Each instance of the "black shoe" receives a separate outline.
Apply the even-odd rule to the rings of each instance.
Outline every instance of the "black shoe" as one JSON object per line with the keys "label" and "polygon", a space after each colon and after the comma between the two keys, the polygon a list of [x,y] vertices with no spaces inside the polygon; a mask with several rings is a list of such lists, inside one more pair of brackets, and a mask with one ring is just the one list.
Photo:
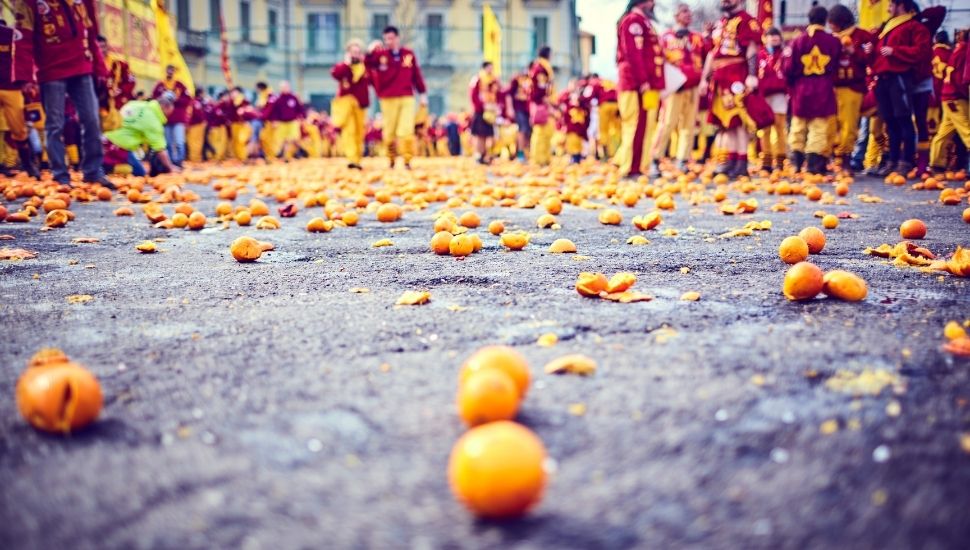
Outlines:
{"label": "black shoe", "polygon": [[795,173],[801,172],[802,169],[805,162],[805,154],[800,151],[792,151],[790,154],[790,160],[792,168]]}
{"label": "black shoe", "polygon": [[735,171],[735,166],[738,161],[727,160],[717,165],[714,170],[714,175],[724,175],[731,176]]}
{"label": "black shoe", "polygon": [[812,174],[817,175],[821,175],[827,172],[827,158],[817,153],[807,153],[807,171]]}
{"label": "black shoe", "polygon": [[363,170],[363,167],[359,164],[355,163],[352,163],[348,164],[348,169],[355,170],[359,170],[357,171]]}
{"label": "black shoe", "polygon": [[748,164],[747,160],[742,159],[738,159],[734,164],[732,171],[728,174],[730,178],[731,177],[736,178],[749,175],[748,168]]}
{"label": "black shoe", "polygon": [[895,170],[900,175],[906,176],[912,171],[914,167],[913,163],[905,161],[901,161],[896,165]]}
{"label": "black shoe", "polygon": [[25,141],[18,144],[17,148],[21,164],[21,169],[30,177],[34,179],[40,179],[41,175],[37,165],[35,156],[33,150],[28,142]]}
{"label": "black shoe", "polygon": [[116,190],[118,188],[105,176],[103,175],[98,178],[94,180],[86,180],[85,183],[92,184],[98,184],[112,190]]}
{"label": "black shoe", "polygon": [[896,163],[889,161],[879,166],[874,175],[877,177],[885,177],[896,171]]}

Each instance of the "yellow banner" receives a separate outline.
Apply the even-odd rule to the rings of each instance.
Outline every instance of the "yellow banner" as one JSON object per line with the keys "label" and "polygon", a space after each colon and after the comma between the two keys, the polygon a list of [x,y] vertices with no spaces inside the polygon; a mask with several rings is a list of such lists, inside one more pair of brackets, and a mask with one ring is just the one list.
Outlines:
{"label": "yellow banner", "polygon": [[151,8],[141,2],[134,0],[103,0],[101,4],[101,30],[108,42],[108,52],[124,59],[129,65],[133,74],[151,87],[162,75],[162,68],[155,45],[156,41],[155,15]]}
{"label": "yellow banner", "polygon": [[502,62],[502,51],[501,28],[500,24],[489,4],[483,4],[483,57],[485,61],[493,62],[495,73],[498,77],[501,74]]}
{"label": "yellow banner", "polygon": [[152,6],[154,11],[158,58],[162,69],[170,65],[175,67],[175,79],[183,83],[190,94],[194,94],[195,90],[192,76],[178,46],[175,32],[166,9],[164,0],[152,0]]}
{"label": "yellow banner", "polygon": [[890,0],[859,0],[859,27],[865,30],[871,30],[876,29],[889,19],[889,8]]}

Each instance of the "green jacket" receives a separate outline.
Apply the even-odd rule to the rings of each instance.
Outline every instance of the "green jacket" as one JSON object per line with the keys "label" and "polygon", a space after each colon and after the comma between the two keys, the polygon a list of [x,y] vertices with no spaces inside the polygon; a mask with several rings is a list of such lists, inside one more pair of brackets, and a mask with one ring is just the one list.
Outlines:
{"label": "green jacket", "polygon": [[108,140],[117,146],[128,151],[135,151],[146,145],[156,152],[166,150],[166,141],[164,133],[164,129],[167,119],[158,102],[154,100],[147,101],[131,101],[124,105],[120,112],[122,119],[122,126],[105,134]]}

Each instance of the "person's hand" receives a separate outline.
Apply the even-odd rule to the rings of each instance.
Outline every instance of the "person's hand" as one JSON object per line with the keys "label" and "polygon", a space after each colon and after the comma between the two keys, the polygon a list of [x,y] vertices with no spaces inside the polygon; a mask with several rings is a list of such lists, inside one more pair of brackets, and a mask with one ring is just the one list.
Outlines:
{"label": "person's hand", "polygon": [[865,54],[869,55],[872,51],[873,46],[871,42],[867,42],[862,44],[862,48]]}
{"label": "person's hand", "polygon": [[698,92],[700,96],[706,96],[709,91],[709,83],[706,79],[702,79],[698,86]]}
{"label": "person's hand", "polygon": [[787,46],[783,49],[782,53],[782,57],[791,57],[792,55],[792,51],[791,47]]}
{"label": "person's hand", "polygon": [[38,90],[38,86],[36,82],[27,82],[23,85],[22,90],[24,94],[33,95],[37,94]]}
{"label": "person's hand", "polygon": [[895,50],[891,47],[889,46],[885,46],[879,49],[879,51],[882,56],[887,57],[891,56]]}
{"label": "person's hand", "polygon": [[649,83],[645,83],[641,85],[639,89],[640,93],[644,93],[652,89]]}
{"label": "person's hand", "polygon": [[745,80],[745,87],[749,92],[757,89],[758,85],[758,78],[753,75],[748,75]]}
{"label": "person's hand", "polygon": [[428,99],[427,95],[422,95],[419,100],[421,106],[425,106],[425,108],[428,104]]}
{"label": "person's hand", "polygon": [[373,40],[368,46],[368,50],[367,48],[368,53],[371,53],[382,46],[382,42],[378,40]]}

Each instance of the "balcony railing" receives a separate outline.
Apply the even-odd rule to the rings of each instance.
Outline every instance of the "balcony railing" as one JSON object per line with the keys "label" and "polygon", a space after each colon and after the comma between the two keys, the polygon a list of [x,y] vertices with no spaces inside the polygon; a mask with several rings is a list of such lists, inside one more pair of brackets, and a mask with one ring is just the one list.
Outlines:
{"label": "balcony railing", "polygon": [[304,50],[299,52],[299,61],[302,66],[307,67],[320,67],[329,68],[343,60],[343,51]]}
{"label": "balcony railing", "polygon": [[193,30],[179,29],[177,33],[177,39],[183,53],[193,54],[202,58],[209,53],[209,47],[207,33],[204,31],[197,31]]}
{"label": "balcony railing", "polygon": [[237,42],[231,45],[231,51],[234,57],[243,62],[247,62],[261,65],[269,62],[269,49],[267,45],[263,44],[257,44],[243,41],[245,42]]}

